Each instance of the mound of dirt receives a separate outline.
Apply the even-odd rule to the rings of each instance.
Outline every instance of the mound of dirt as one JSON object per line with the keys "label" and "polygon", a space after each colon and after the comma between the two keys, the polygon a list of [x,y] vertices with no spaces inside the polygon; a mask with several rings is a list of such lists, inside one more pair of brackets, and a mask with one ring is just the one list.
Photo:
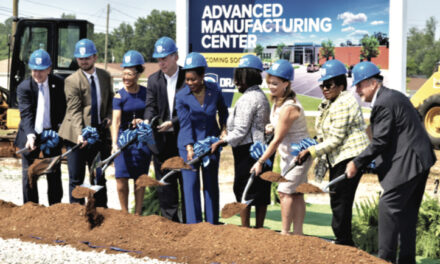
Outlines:
{"label": "mound of dirt", "polygon": [[145,217],[128,214],[117,210],[97,208],[98,213],[102,215],[104,220],[100,225],[90,230],[85,214],[85,207],[78,204],[56,204],[49,207],[40,206],[33,203],[28,203],[22,206],[17,206],[0,200],[0,237],[5,238],[19,238],[26,241],[51,244],[67,244],[85,251],[96,250],[100,251],[109,249],[130,251],[133,256],[171,259],[178,262],[197,263],[324,263],[386,263],[379,259],[355,248],[331,244],[319,238],[302,236],[284,236],[268,229],[251,229],[230,225],[216,226],[206,223],[186,225],[173,222],[159,216],[151,216]]}

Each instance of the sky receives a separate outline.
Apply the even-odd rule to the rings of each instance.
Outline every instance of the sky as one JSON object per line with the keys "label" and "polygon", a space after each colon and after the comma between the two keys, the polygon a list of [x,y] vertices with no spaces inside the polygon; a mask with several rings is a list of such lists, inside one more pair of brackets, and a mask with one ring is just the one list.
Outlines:
{"label": "sky", "polygon": [[319,44],[323,41],[330,39],[337,47],[341,43],[345,43],[348,39],[354,44],[358,44],[360,39],[366,34],[371,35],[376,32],[380,32],[388,34],[389,20],[389,0],[371,0],[367,1],[361,0],[343,0],[321,1],[318,6],[315,1],[303,1],[300,5],[290,4],[290,0],[277,0],[284,4],[284,8],[282,18],[291,19],[295,19],[310,18],[314,19],[318,18],[322,20],[326,18],[330,19],[331,29],[325,30],[300,31],[296,29],[296,32],[266,33],[257,34],[259,44],[263,46],[272,45],[276,45],[282,42],[288,45],[293,44],[292,41],[296,44],[305,42]]}
{"label": "sky", "polygon": [[[153,9],[173,11],[176,11],[176,0],[73,0],[19,0],[19,15],[29,17],[60,17],[62,13],[75,14],[77,18],[91,21],[95,26],[95,32],[105,32],[107,4],[110,4],[110,31],[114,28],[118,27],[120,23],[125,22],[133,25],[138,17],[146,17]],[[440,0],[407,0],[407,7],[408,11],[407,18],[408,28],[412,27],[423,28],[427,19],[431,16],[435,16],[440,23]],[[380,0],[373,0],[369,1],[361,0],[335,0],[330,2],[334,4],[336,2],[345,1],[357,7],[350,10],[346,10],[354,14],[365,13],[368,17],[369,22],[381,20],[368,15],[368,12],[373,13],[370,7],[374,7],[374,2],[380,2]],[[12,0],[0,0],[0,21],[3,21],[12,15]],[[438,24],[436,38],[440,39],[440,24]],[[303,2],[309,2],[316,5],[316,1],[310,1],[304,0]],[[376,9],[376,11],[383,11],[383,9]]]}
{"label": "sky", "polygon": [[[105,32],[106,28],[106,20],[107,4],[110,4],[110,13],[109,26],[110,32],[117,27],[123,22],[128,23],[134,26],[134,23],[138,17],[145,17],[154,9],[171,11],[175,11],[176,0],[19,0],[19,16],[40,18],[43,17],[53,17],[57,18],[61,17],[62,13],[69,14],[75,14],[76,18],[88,20],[94,24],[95,32]],[[12,15],[12,8],[13,0],[0,0],[0,21],[4,22],[6,19]]]}

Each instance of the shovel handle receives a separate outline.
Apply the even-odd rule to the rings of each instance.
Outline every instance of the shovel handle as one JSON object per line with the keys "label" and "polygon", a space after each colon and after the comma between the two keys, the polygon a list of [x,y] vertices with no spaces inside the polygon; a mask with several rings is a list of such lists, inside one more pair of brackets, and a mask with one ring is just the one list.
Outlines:
{"label": "shovel handle", "polygon": [[251,186],[254,180],[255,176],[255,172],[252,172],[248,180],[243,193],[242,196],[242,203],[246,203],[245,196],[246,198],[247,193]]}
{"label": "shovel handle", "polygon": [[323,191],[327,192],[329,187],[334,184],[346,179],[347,179],[347,174],[345,173],[332,180],[324,187]]}
{"label": "shovel handle", "polygon": [[284,172],[282,176],[284,177],[292,170],[297,166],[299,165],[299,163],[296,159],[293,164],[289,166],[287,170]]}
{"label": "shovel handle", "polygon": [[[187,163],[189,165],[193,165],[201,161],[203,158],[211,153],[211,148],[209,148],[209,149],[196,158],[194,159],[193,159]],[[220,144],[221,147],[223,147],[227,145],[226,141],[225,143]]]}
{"label": "shovel handle", "polygon": [[119,150],[114,153],[106,159],[100,162],[100,166],[104,165],[105,166],[106,164],[111,162],[117,156],[126,148],[131,144],[135,142],[137,139],[137,137],[133,137],[132,139],[125,144],[119,148]]}
{"label": "shovel handle", "polygon": [[163,184],[169,184],[165,182],[166,179],[175,174],[179,172],[181,170],[179,169],[174,169],[176,170],[172,170],[170,171],[161,178],[159,182]]}
{"label": "shovel handle", "polygon": [[78,148],[82,145],[82,143],[78,143],[80,144],[77,144],[67,151],[65,153],[61,154],[60,158],[63,158],[70,154],[71,152]]}
{"label": "shovel handle", "polygon": [[20,154],[30,151],[30,149],[28,148],[23,148],[17,151],[16,152],[15,154]]}

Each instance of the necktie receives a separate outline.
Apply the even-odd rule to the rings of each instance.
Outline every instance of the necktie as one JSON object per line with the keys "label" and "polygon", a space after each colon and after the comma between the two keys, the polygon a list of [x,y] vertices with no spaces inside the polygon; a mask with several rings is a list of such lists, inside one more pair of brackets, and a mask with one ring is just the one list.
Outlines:
{"label": "necktie", "polygon": [[44,106],[45,102],[44,97],[44,93],[43,84],[38,84],[39,92],[38,100],[36,117],[35,124],[35,130],[38,134],[42,133],[43,129],[44,115]]}
{"label": "necktie", "polygon": [[97,90],[96,85],[94,80],[94,76],[93,75],[89,78],[91,78],[91,97],[92,101],[91,112],[91,123],[92,127],[97,127],[98,125],[98,107]]}

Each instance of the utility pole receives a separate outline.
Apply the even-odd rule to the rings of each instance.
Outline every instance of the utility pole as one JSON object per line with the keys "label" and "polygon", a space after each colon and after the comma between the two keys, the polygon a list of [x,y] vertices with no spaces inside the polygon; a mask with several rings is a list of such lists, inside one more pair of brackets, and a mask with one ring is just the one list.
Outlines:
{"label": "utility pole", "polygon": [[18,16],[18,1],[20,0],[13,0],[13,7],[12,12],[13,12],[12,16],[14,17],[12,23],[12,32],[11,30],[12,36],[12,41],[16,30],[16,25],[17,23],[14,18],[17,18]]}
{"label": "utility pole", "polygon": [[109,20],[110,6],[111,5],[107,4],[107,10],[106,27],[105,41],[105,45],[104,66],[105,70],[107,70],[107,59],[108,47],[108,43],[109,25]]}

